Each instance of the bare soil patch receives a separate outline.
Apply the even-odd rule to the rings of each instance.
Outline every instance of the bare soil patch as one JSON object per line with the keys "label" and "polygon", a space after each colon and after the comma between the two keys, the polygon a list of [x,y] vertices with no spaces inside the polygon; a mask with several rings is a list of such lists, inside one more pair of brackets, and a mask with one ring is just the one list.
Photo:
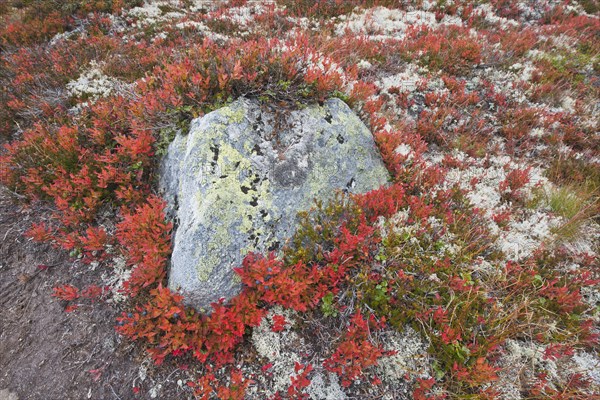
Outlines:
{"label": "bare soil patch", "polygon": [[[52,297],[52,288],[57,285],[68,283],[81,287],[96,280],[102,272],[98,269],[92,272],[86,267],[71,259],[68,254],[49,245],[33,242],[22,236],[32,222],[44,216],[44,209],[38,206],[26,207],[17,204],[6,189],[0,187],[0,389],[9,391],[17,395],[19,400],[33,399],[123,399],[164,398],[185,398],[189,393],[183,393],[176,383],[185,373],[172,366],[166,365],[158,369],[150,364],[145,381],[140,380],[139,368],[145,361],[144,352],[125,341],[115,332],[114,325],[118,310],[108,304],[97,306],[84,305],[74,312],[66,313],[63,304]],[[135,395],[133,385],[141,389]],[[49,268],[39,269],[40,264]]]}

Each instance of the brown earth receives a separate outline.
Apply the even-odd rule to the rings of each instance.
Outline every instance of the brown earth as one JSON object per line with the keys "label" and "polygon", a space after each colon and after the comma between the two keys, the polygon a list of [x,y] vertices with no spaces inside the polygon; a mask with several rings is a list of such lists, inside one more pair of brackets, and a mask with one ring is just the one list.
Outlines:
{"label": "brown earth", "polygon": [[[16,202],[10,191],[0,187],[0,399],[15,393],[19,400],[88,399],[143,399],[147,398],[174,399],[189,398],[190,390],[178,385],[187,381],[188,373],[168,364],[157,369],[146,359],[144,352],[119,336],[114,329],[115,319],[119,311],[110,304],[83,305],[76,311],[67,314],[64,309],[65,305],[51,296],[53,287],[67,283],[80,287],[100,280],[101,266],[91,273],[89,267],[72,260],[65,252],[23,237],[31,222],[40,220],[47,212],[40,206],[24,206]],[[147,377],[142,382],[139,375],[141,365],[148,366]],[[133,386],[140,387],[139,393],[134,395]],[[39,269],[38,265],[46,265],[48,269]]]}

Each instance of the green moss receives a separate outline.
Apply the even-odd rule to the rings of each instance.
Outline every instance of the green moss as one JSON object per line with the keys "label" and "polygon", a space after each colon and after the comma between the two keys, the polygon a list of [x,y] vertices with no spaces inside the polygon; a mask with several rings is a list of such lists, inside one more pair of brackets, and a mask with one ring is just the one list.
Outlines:
{"label": "green moss", "polygon": [[332,97],[337,98],[343,101],[348,105],[351,106],[350,101],[350,96],[347,94],[338,90],[336,90],[332,93]]}
{"label": "green moss", "polygon": [[159,131],[158,136],[156,140],[154,145],[155,149],[155,152],[158,157],[163,157],[167,154],[167,150],[170,144],[176,136],[178,130],[171,128],[164,128]]}
{"label": "green moss", "polygon": [[326,317],[337,317],[338,313],[337,309],[333,301],[334,299],[334,295],[332,292],[328,292],[321,300],[322,300],[321,306],[321,310]]}

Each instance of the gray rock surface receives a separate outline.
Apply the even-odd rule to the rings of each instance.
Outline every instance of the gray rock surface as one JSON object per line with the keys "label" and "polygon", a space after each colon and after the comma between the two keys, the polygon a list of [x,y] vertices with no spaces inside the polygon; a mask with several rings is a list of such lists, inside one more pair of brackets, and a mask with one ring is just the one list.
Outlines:
{"label": "gray rock surface", "polygon": [[338,189],[360,194],[379,187],[388,181],[388,175],[368,129],[343,101],[331,98],[322,106],[314,105],[300,110],[283,112],[266,108],[254,100],[240,99],[230,105],[192,121],[188,135],[179,134],[170,145],[161,166],[160,185],[169,204],[169,214],[177,221],[168,287],[182,292],[187,303],[207,312],[211,302],[232,298],[242,287],[232,268],[239,266],[247,253],[277,251],[294,232],[297,212],[313,207],[314,199],[330,199]]}

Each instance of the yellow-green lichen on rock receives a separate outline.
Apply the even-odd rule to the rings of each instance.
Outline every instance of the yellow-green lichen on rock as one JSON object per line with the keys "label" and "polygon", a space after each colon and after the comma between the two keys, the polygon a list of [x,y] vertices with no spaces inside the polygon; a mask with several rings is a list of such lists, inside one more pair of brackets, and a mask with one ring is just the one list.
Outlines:
{"label": "yellow-green lichen on rock", "polygon": [[242,99],[193,121],[188,134],[176,137],[162,163],[160,182],[176,225],[169,283],[172,289],[181,290],[187,302],[202,310],[221,297],[229,298],[240,292],[240,281],[234,276],[233,268],[240,265],[245,255],[251,252],[277,251],[294,232],[297,212],[311,207],[314,199],[327,200],[338,190],[362,192],[377,188],[387,182],[388,174],[377,151],[371,133],[346,104],[337,99],[328,100],[323,106],[313,105],[303,109],[284,113],[267,110],[255,101]]}

